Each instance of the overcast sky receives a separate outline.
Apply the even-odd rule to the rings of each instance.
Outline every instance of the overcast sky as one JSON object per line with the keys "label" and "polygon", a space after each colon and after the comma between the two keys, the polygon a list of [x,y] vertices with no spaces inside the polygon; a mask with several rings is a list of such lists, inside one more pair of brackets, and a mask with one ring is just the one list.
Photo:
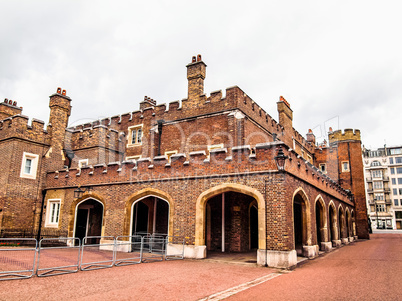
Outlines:
{"label": "overcast sky", "polygon": [[237,85],[277,121],[276,103],[282,94],[290,104],[294,115],[293,125],[304,136],[310,127],[321,141],[331,125],[335,129],[353,128],[361,130],[364,145],[369,148],[402,144],[400,131],[402,107],[402,22],[400,1],[326,1],[217,1],[72,1],[17,1],[0,0],[1,17],[0,22],[0,97],[14,100],[25,109],[22,114],[48,122],[48,96],[56,92],[57,87],[62,87],[72,99],[71,125],[137,110],[145,95],[162,104],[187,97],[186,66],[194,55],[200,54],[208,67],[205,88],[206,93]]}

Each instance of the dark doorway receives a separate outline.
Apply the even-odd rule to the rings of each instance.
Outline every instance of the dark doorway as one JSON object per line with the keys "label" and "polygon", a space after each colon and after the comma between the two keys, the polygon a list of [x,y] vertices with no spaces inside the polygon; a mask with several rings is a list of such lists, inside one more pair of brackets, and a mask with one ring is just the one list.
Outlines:
{"label": "dark doorway", "polygon": [[330,207],[329,212],[329,220],[330,230],[329,234],[330,236],[329,241],[335,240],[339,239],[337,238],[336,227],[336,218],[334,209],[331,205]]}
{"label": "dark doorway", "polygon": [[293,207],[294,213],[294,222],[295,248],[297,252],[297,255],[302,255],[303,247],[303,222],[302,205],[300,201],[299,200],[295,200]]}
{"label": "dark doorway", "polygon": [[252,205],[250,209],[250,248],[253,249],[258,249],[258,210],[256,205]]}
{"label": "dark doorway", "polygon": [[345,238],[344,223],[344,214],[342,210],[341,209],[340,207],[339,212],[339,228],[340,238]]}
{"label": "dark doorway", "polygon": [[165,200],[155,197],[148,197],[137,202],[133,205],[132,228],[132,235],[159,234],[168,235],[169,221],[169,204]]}
{"label": "dark doorway", "polygon": [[208,251],[225,252],[236,252],[240,253],[249,252],[251,249],[258,248],[258,213],[257,202],[253,197],[240,193],[229,191],[222,194],[217,195],[209,199],[206,205],[205,218],[206,218],[205,229],[205,242]]}
{"label": "dark doorway", "polygon": [[317,240],[317,244],[321,249],[321,242],[323,242],[325,237],[324,236],[324,228],[325,224],[324,217],[324,209],[321,203],[317,201],[316,204],[316,224]]}
{"label": "dark doorway", "polygon": [[[81,243],[82,243],[84,237],[101,236],[102,225],[103,213],[103,205],[97,201],[93,199],[89,199],[81,203],[77,208],[76,220],[75,231],[75,237],[80,239]],[[86,241],[86,244],[95,244],[100,242],[100,238],[91,238]]]}

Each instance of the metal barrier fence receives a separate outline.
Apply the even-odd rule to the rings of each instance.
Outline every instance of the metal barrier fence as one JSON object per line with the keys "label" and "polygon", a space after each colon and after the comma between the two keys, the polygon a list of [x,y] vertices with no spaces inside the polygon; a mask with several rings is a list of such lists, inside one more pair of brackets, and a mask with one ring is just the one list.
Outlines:
{"label": "metal barrier fence", "polygon": [[90,270],[113,267],[115,259],[115,238],[111,236],[90,236],[84,238],[82,244],[81,251],[81,255],[80,270]]}
{"label": "metal barrier fence", "polygon": [[38,277],[50,276],[78,272],[80,263],[80,253],[81,247],[79,238],[44,238],[46,239],[41,239],[39,243],[37,268],[36,273]]}
{"label": "metal barrier fence", "polygon": [[143,237],[140,235],[135,235],[133,236],[118,236],[115,241],[115,265],[118,266],[124,265],[137,264],[142,262],[143,244]]}
{"label": "metal barrier fence", "polygon": [[165,234],[147,234],[127,236],[99,236],[85,237],[82,241],[82,245],[79,238],[43,238],[38,244],[36,239],[24,238],[0,238],[0,280],[7,280],[29,278],[35,274],[39,277],[51,276],[90,270],[148,262],[178,259],[184,259],[184,238],[169,236]]}
{"label": "metal barrier fence", "polygon": [[19,279],[30,278],[34,275],[35,271],[35,265],[37,250],[37,243],[36,239],[24,238],[0,238],[0,280],[10,280]]}

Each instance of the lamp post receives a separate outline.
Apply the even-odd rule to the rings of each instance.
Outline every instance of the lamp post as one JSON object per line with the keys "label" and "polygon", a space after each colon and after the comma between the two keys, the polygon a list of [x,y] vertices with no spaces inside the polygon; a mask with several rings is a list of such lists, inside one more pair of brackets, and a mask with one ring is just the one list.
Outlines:
{"label": "lamp post", "polygon": [[92,191],[92,187],[88,186],[89,187],[83,187],[82,190],[80,184],[75,191],[74,189],[74,198],[77,199],[82,197],[85,192],[89,192]]}
{"label": "lamp post", "polygon": [[375,197],[374,200],[373,199],[375,206],[376,217],[377,223],[377,229],[379,229],[379,224],[378,213],[378,209],[377,200]]}
{"label": "lamp post", "polygon": [[282,149],[282,145],[281,147],[280,145],[277,154],[276,158],[275,156],[274,158],[276,162],[278,170],[280,171],[284,171],[286,160],[287,158],[288,160],[288,156],[285,155]]}

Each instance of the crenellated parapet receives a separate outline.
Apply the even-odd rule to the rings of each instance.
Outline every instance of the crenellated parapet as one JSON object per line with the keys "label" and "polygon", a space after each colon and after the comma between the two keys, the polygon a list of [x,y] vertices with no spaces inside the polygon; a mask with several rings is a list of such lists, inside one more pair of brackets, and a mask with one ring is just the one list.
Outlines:
{"label": "crenellated parapet", "polygon": [[188,154],[180,154],[172,155],[170,159],[166,156],[158,156],[151,158],[142,158],[136,161],[132,160],[120,162],[114,162],[84,167],[80,169],[59,170],[47,173],[47,181],[49,189],[53,188],[85,186],[108,185],[115,183],[133,183],[151,181],[173,181],[187,178],[218,177],[227,175],[242,176],[269,173],[279,173],[275,159],[281,146],[287,158],[284,172],[301,180],[309,183],[329,194],[346,202],[351,203],[348,197],[348,192],[312,165],[299,156],[294,150],[288,149],[283,142],[260,143],[253,148],[247,145],[230,148],[215,149],[208,154],[204,151],[195,151]]}
{"label": "crenellated parapet", "polygon": [[339,130],[331,132],[328,135],[330,145],[331,144],[343,141],[361,141],[361,139],[360,130],[356,129],[355,130],[351,129],[345,129],[343,133],[341,130]]}
{"label": "crenellated parapet", "polygon": [[49,136],[48,132],[44,128],[45,123],[42,121],[37,119],[33,119],[29,125],[29,117],[22,115],[15,115],[0,121],[0,138],[1,140],[13,138],[17,138],[43,144],[48,144]]}

